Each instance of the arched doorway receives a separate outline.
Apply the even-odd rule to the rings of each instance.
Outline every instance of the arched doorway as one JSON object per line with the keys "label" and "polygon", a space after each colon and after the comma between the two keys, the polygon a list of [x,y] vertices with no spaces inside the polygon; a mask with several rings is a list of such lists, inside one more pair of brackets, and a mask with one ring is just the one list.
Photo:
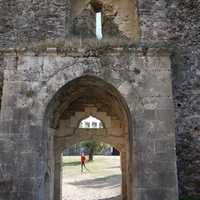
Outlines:
{"label": "arched doorway", "polygon": [[[170,56],[169,52],[152,49],[137,48],[130,52],[130,60],[124,59],[122,48],[108,52],[107,56],[90,55],[76,51],[72,51],[50,48],[43,52],[33,54],[25,51],[18,51],[19,58],[17,75],[20,81],[13,81],[12,76],[13,71],[10,65],[13,61],[13,55],[17,56],[15,51],[5,51],[5,66],[9,75],[5,85],[5,89],[2,116],[10,116],[4,125],[4,118],[2,126],[6,131],[4,135],[10,134],[11,129],[7,125],[12,121],[14,129],[14,141],[9,144],[18,144],[18,134],[24,137],[20,138],[20,144],[25,144],[26,157],[18,151],[18,156],[24,160],[23,165],[18,166],[24,177],[24,181],[30,181],[34,189],[28,188],[27,193],[35,199],[44,199],[45,191],[51,191],[50,199],[60,199],[60,157],[63,146],[73,144],[87,138],[104,141],[123,149],[124,155],[122,161],[124,182],[122,195],[124,199],[142,200],[146,198],[155,199],[178,199],[177,187],[174,125],[170,70]],[[80,131],[77,127],[78,121],[87,117],[88,113],[105,119],[105,127],[100,133],[93,130]],[[30,79],[29,74],[38,74],[34,79]],[[23,70],[30,66],[30,73]],[[17,190],[18,181],[12,186]],[[9,98],[16,103],[11,106]],[[135,69],[140,70],[139,74],[135,73]],[[10,173],[10,178],[16,176]],[[24,193],[19,191],[19,196]],[[25,76],[21,76],[23,71]]]}
{"label": "arched doorway", "polygon": [[[83,200],[84,199],[121,199],[121,185],[122,177],[120,163],[120,156],[116,156],[101,154],[95,154],[92,161],[89,160],[89,153],[88,149],[82,146],[80,147],[80,143],[70,147],[70,151],[68,152],[69,148],[65,150],[65,155],[64,153],[62,157],[63,161],[62,166],[62,199],[70,200],[77,199]],[[86,164],[86,168],[81,169],[80,159],[83,152],[87,160]],[[77,154],[70,154],[70,152],[73,152],[73,146],[79,146],[79,150],[77,150]],[[86,144],[102,143],[103,142],[97,141],[88,141],[84,143]]]}
{"label": "arched doorway", "polygon": [[[62,179],[62,162],[61,153],[70,146],[76,143],[87,140],[98,140],[110,144],[120,151],[121,158],[122,180],[122,188],[121,193],[122,199],[132,199],[129,191],[130,183],[127,177],[131,175],[128,171],[131,164],[131,147],[132,143],[131,128],[131,121],[128,107],[124,99],[117,89],[110,84],[97,77],[87,75],[75,79],[69,82],[60,89],[59,89],[50,102],[47,108],[45,117],[47,142],[47,164],[50,169],[51,167],[51,179],[52,181],[50,185],[54,192],[53,199],[61,199],[62,189],[61,185]],[[80,121],[90,116],[92,116],[102,121],[104,128],[100,129],[83,129],[79,128]]]}

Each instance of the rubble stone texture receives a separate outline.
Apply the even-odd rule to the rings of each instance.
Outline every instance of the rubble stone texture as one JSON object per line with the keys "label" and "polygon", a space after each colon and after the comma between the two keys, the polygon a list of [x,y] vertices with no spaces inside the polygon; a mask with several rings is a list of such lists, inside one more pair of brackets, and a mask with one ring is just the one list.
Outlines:
{"label": "rubble stone texture", "polygon": [[[75,110],[83,113],[85,108],[84,104],[90,104],[101,112],[106,112],[111,119],[120,120],[123,131],[118,136],[129,132],[130,128],[127,124],[132,124],[132,135],[125,142],[127,146],[114,144],[122,153],[122,165],[124,171],[122,197],[136,200],[151,199],[177,199],[176,182],[175,175],[176,171],[174,145],[174,125],[175,121],[176,154],[179,194],[200,194],[200,170],[199,166],[200,148],[200,49],[199,35],[200,25],[200,4],[199,0],[181,0],[177,1],[169,0],[130,0],[96,1],[97,4],[102,3],[102,12],[105,16],[102,26],[104,31],[109,33],[112,26],[115,33],[129,38],[146,42],[153,41],[165,41],[169,44],[173,44],[180,49],[182,57],[179,64],[183,77],[181,81],[173,80],[171,93],[170,64],[169,55],[156,52],[153,56],[147,55],[143,52],[140,57],[134,51],[131,55],[131,64],[121,67],[119,58],[111,55],[103,59],[99,57],[85,57],[80,52],[60,53],[56,50],[52,52],[46,50],[39,55],[35,52],[17,51],[19,47],[27,47],[31,44],[61,38],[71,34],[74,20],[84,9],[86,4],[90,3],[94,5],[95,1],[64,0],[38,1],[0,0],[0,47],[4,49],[0,58],[0,94],[3,89],[1,108],[0,145],[0,199],[45,199],[52,199],[57,188],[50,190],[59,173],[60,160],[54,161],[54,138],[59,139],[60,135],[64,134],[70,135],[72,127],[68,127],[69,132],[57,131],[59,124],[59,120],[69,120],[71,116],[75,116]],[[86,88],[91,84],[95,95],[84,96],[85,92],[90,92],[91,88]],[[105,96],[109,98],[109,104],[102,103],[100,99]],[[98,137],[105,141],[108,136],[109,130],[106,137],[102,132]],[[127,110],[121,105],[127,105],[130,111],[130,117],[125,114]],[[131,158],[138,162],[129,167]],[[139,74],[134,74],[134,68],[141,69]],[[110,85],[114,87],[122,96],[118,96]],[[78,141],[73,138],[69,144],[74,144]],[[124,155],[126,151],[130,160],[126,160]],[[114,113],[108,108],[113,105]],[[82,81],[87,83],[81,87]],[[58,174],[53,174],[54,168]],[[81,79],[82,75],[87,77]],[[111,92],[106,92],[109,88]],[[125,104],[121,99],[125,99]],[[62,147],[67,149],[67,145]],[[8,50],[4,48],[13,48]],[[68,102],[65,106],[64,102]]]}

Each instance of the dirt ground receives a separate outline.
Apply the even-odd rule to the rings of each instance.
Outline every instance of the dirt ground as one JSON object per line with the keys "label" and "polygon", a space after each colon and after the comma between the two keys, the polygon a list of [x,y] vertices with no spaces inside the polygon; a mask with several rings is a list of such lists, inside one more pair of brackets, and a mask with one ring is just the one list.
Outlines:
{"label": "dirt ground", "polygon": [[[120,200],[121,184],[121,174],[110,176],[106,179],[101,177],[97,178],[94,178],[94,173],[90,170],[91,171],[84,170],[83,172],[79,171],[73,175],[69,174],[69,176],[67,173],[63,174],[62,200]],[[120,171],[118,167],[114,168],[113,166],[112,170]]]}

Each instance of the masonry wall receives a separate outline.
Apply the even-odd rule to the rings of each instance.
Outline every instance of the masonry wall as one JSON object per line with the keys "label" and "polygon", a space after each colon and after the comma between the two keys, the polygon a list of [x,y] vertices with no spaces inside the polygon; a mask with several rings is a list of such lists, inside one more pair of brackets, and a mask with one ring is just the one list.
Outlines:
{"label": "masonry wall", "polygon": [[[160,199],[166,200],[171,199],[177,200],[177,186],[174,129],[169,52],[151,51],[132,50],[129,55],[129,63],[120,49],[107,54],[107,59],[99,56],[87,56],[87,50],[76,49],[73,53],[66,50],[61,51],[50,48],[43,52],[25,51],[17,51],[18,59],[16,64],[16,51],[4,51],[5,60],[3,104],[1,114],[1,128],[0,133],[3,133],[1,139],[3,145],[2,152],[6,159],[1,165],[1,184],[8,187],[2,187],[0,194],[2,199],[34,199],[43,200],[44,182],[44,175],[48,172],[53,183],[53,177],[58,180],[59,173],[54,173],[54,158],[57,169],[61,163],[57,161],[65,147],[79,142],[87,138],[91,140],[95,139],[109,142],[120,150],[130,155],[129,159],[125,161],[126,156],[123,157],[129,171],[126,179],[131,189],[125,197],[129,195],[129,199],[143,200],[146,196],[151,200]],[[86,94],[92,96],[105,102],[112,107],[107,106],[108,111],[117,115],[121,124],[119,134],[114,130],[110,136],[109,129],[112,123],[105,119],[105,126],[108,130],[99,131],[96,135],[87,130],[77,135],[71,128],[76,127],[78,123],[75,112],[69,116],[65,115],[72,109],[82,115],[73,103],[75,99],[79,104],[79,98]],[[58,129],[60,120],[68,118],[73,119],[68,131],[64,132],[60,124],[61,131]],[[60,197],[58,184],[55,179],[55,195]],[[60,144],[54,146],[53,131]],[[126,103],[130,113],[130,123],[127,118]],[[134,72],[136,65],[140,72]],[[88,108],[94,112],[98,109]],[[123,134],[124,140],[119,139]],[[116,90],[122,97],[118,97]],[[107,85],[112,85],[113,90]],[[131,150],[126,150],[131,145]],[[122,65],[125,67],[122,73]],[[64,141],[64,135],[68,142]],[[47,124],[47,128],[42,124]],[[14,158],[11,163],[11,157]],[[110,119],[110,116],[105,116]]]}
{"label": "masonry wall", "polygon": [[199,174],[199,160],[198,158],[200,153],[199,146],[200,126],[199,122],[200,112],[199,100],[200,90],[200,50],[199,34],[200,24],[199,25],[200,18],[198,13],[199,7],[199,1],[155,1],[138,1],[139,6],[140,26],[141,39],[146,41],[153,40],[168,40],[174,45],[179,48],[182,58],[179,63],[183,77],[181,81],[173,81],[173,92],[174,102],[176,129],[178,176],[179,180],[179,190],[180,194],[199,194],[200,183]]}
{"label": "masonry wall", "polygon": [[200,145],[199,136],[200,138],[200,31],[200,16],[198,13],[200,8],[200,4],[198,0],[190,1],[185,0],[177,1],[138,1],[139,5],[141,25],[141,38],[145,40],[153,39],[154,40],[168,40],[172,42],[172,44],[180,49],[181,58],[179,62],[180,71],[178,73],[182,73],[182,79],[179,81],[173,81],[174,114],[175,117],[176,127],[177,162],[178,166],[179,192],[181,194],[196,194],[200,195],[200,171],[199,167]]}
{"label": "masonry wall", "polygon": [[0,35],[1,47],[12,47],[14,48],[22,44],[25,45],[29,45],[30,43],[42,41],[49,39],[62,38],[66,35],[69,29],[70,19],[70,6],[71,8],[70,0],[58,0],[60,1],[52,0],[44,1],[37,0],[29,1],[11,0],[6,1],[0,1],[0,30],[1,34]]}
{"label": "masonry wall", "polygon": [[[180,48],[183,59],[180,63],[183,79],[179,82],[173,81],[174,112],[176,127],[177,161],[178,165],[179,190],[180,194],[190,194],[194,193],[199,194],[200,183],[199,176],[199,158],[200,151],[199,146],[200,122],[200,101],[199,97],[200,69],[200,63],[199,20],[199,9],[200,4],[198,0],[182,0],[178,1],[168,0],[138,0],[138,10],[140,38],[145,41],[154,40],[168,40]],[[46,1],[39,1],[35,0],[31,2],[26,1],[2,0],[0,3],[0,48],[11,47],[15,48],[23,43],[23,45],[28,45],[33,42],[44,41],[42,40],[64,37],[69,30],[70,18],[70,1],[64,0],[56,1],[52,0]],[[1,70],[0,81],[2,82],[3,73],[2,66],[2,59],[0,59]],[[1,138],[2,147],[4,144],[3,136]]]}

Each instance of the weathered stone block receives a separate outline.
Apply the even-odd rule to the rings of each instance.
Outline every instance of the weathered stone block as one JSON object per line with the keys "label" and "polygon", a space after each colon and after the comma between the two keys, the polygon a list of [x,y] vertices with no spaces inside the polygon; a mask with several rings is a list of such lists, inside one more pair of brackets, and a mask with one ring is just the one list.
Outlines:
{"label": "weathered stone block", "polygon": [[[0,163],[4,163],[7,162],[7,152],[0,151]],[[0,178],[1,180],[1,176],[0,174]],[[1,145],[1,141],[0,143]],[[1,175],[1,171],[0,173]]]}
{"label": "weathered stone block", "polygon": [[7,164],[6,163],[1,165],[4,177],[4,179],[10,179],[10,177],[14,178],[12,179],[17,178],[17,174],[18,168],[16,163],[15,162],[11,162],[13,163]]}
{"label": "weathered stone block", "polygon": [[114,136],[112,135],[117,136],[122,136],[123,134],[123,133],[121,128],[107,128],[107,132],[108,134]]}
{"label": "weathered stone block", "polygon": [[106,136],[107,134],[107,130],[103,128],[99,129],[96,130],[96,135],[101,136]]}
{"label": "weathered stone block", "polygon": [[155,140],[155,152],[161,152],[159,153],[163,152],[163,153],[168,151],[169,150],[173,149],[174,151],[175,146],[175,142],[174,138],[172,139],[166,139],[168,138],[164,139]]}
{"label": "weathered stone block", "polygon": [[9,146],[11,150],[11,142],[9,138],[8,139],[2,140],[0,138],[0,152],[6,151],[7,147],[9,150]]}
{"label": "weathered stone block", "polygon": [[149,97],[148,98],[148,94],[147,96],[143,96],[141,100],[142,100],[142,104],[144,105],[144,109],[151,110],[152,110],[156,109],[158,104],[157,99],[157,97],[151,97],[153,96]]}
{"label": "weathered stone block", "polygon": [[84,119],[85,117],[85,112],[75,112],[75,115],[78,120]]}
{"label": "weathered stone block", "polygon": [[11,193],[9,192],[1,192],[0,190],[0,199],[4,200],[5,199],[6,200],[11,198]]}
{"label": "weathered stone block", "polygon": [[156,128],[157,132],[162,133],[167,133],[167,132],[169,133],[173,133],[175,129],[174,124],[174,122],[172,121],[168,121],[168,123],[165,123],[165,121],[158,121],[157,124]]}
{"label": "weathered stone block", "polygon": [[150,138],[149,140],[145,140],[137,141],[136,146],[137,151],[141,153],[147,153],[148,151],[148,153],[152,152],[150,153],[154,152],[154,147],[155,149],[154,144],[154,140],[153,142]]}
{"label": "weathered stone block", "polygon": [[140,187],[139,192],[139,199],[146,199],[144,198],[148,197],[148,200],[156,200],[160,199],[165,200],[173,199],[177,194],[174,193],[176,193],[175,191],[170,189],[171,188],[167,189],[168,188],[162,189],[155,188],[141,189]]}
{"label": "weathered stone block", "polygon": [[0,192],[13,191],[14,188],[13,187],[14,183],[13,185],[13,180],[11,179],[3,179],[5,180],[0,180]]}
{"label": "weathered stone block", "polygon": [[155,162],[157,161],[151,162],[147,162],[139,161],[137,162],[136,162],[138,169],[140,169],[141,172],[153,173],[157,173],[157,172],[161,171],[162,165],[163,167],[162,162]]}
{"label": "weathered stone block", "polygon": [[34,187],[34,179],[32,178],[28,178],[30,179],[15,179],[14,182],[15,187],[15,191],[20,192],[26,192],[33,191]]}
{"label": "weathered stone block", "polygon": [[3,139],[7,136],[6,133],[9,133],[10,121],[5,121],[7,120],[3,121],[0,121],[0,133],[1,139]]}
{"label": "weathered stone block", "polygon": [[108,117],[104,118],[103,123],[104,121],[105,128],[110,128],[111,126],[111,117],[110,116],[106,116]]}
{"label": "weathered stone block", "polygon": [[13,192],[11,195],[11,199],[19,200],[26,199],[27,200],[31,200],[32,198],[32,192]]}
{"label": "weathered stone block", "polygon": [[36,153],[31,153],[25,152],[27,153],[21,153],[18,161],[19,162],[22,164],[18,167],[18,176],[20,176],[20,178],[30,178],[35,176],[40,173],[42,169],[41,169],[37,171],[36,170],[36,166],[38,163],[39,159],[39,155]]}
{"label": "weathered stone block", "polygon": [[161,188],[165,187],[167,188],[171,188],[172,185],[176,184],[177,180],[177,177],[172,175],[174,174],[171,172],[164,172],[166,171],[162,169],[162,171],[156,173],[156,177],[157,175],[155,182],[157,183],[157,187],[161,187]]}
{"label": "weathered stone block", "polygon": [[[13,109],[10,107],[3,106],[1,110],[1,115],[2,117],[5,121],[12,120],[13,116]],[[3,105],[3,102],[2,103]]]}
{"label": "weathered stone block", "polygon": [[26,131],[28,134],[30,138],[30,140],[41,140],[42,136],[42,127],[40,126],[34,125],[36,126],[32,125],[29,125],[26,130]]}
{"label": "weathered stone block", "polygon": [[28,85],[29,82],[22,81],[20,82],[16,82],[14,85],[14,93],[17,94],[24,96],[28,95],[27,94],[27,92],[29,88],[29,83]]}
{"label": "weathered stone block", "polygon": [[175,162],[176,158],[174,155],[175,151],[175,148],[174,150],[170,150],[170,151],[166,153],[161,153],[163,152],[159,153],[155,153],[154,156],[154,158],[153,159],[158,161],[159,162],[165,162],[170,160],[170,162]]}
{"label": "weathered stone block", "polygon": [[150,186],[153,188],[155,188],[157,185],[156,181],[157,175],[156,177],[156,172],[152,172],[144,171],[143,172],[139,172],[138,177],[139,177],[138,184],[139,187],[146,188]]}
{"label": "weathered stone block", "polygon": [[67,128],[63,129],[59,129],[55,135],[56,136],[68,136],[73,134],[74,132],[74,128]]}
{"label": "weathered stone block", "polygon": [[144,116],[146,120],[150,120],[151,121],[155,120],[155,110],[153,109],[145,109],[144,112]]}
{"label": "weathered stone block", "polygon": [[173,117],[174,113],[172,109],[158,109],[157,112],[157,117],[159,121],[167,121],[168,122],[173,121],[174,118]]}
{"label": "weathered stone block", "polygon": [[102,121],[103,121],[106,116],[106,112],[97,112],[96,117],[98,119]]}
{"label": "weathered stone block", "polygon": [[90,116],[96,117],[97,109],[96,107],[85,107],[85,116],[89,117]]}
{"label": "weathered stone block", "polygon": [[[55,171],[60,171],[60,163],[56,163],[55,166]],[[60,174],[59,173],[55,173],[54,178],[57,180],[61,179],[60,178]]]}
{"label": "weathered stone block", "polygon": [[111,127],[116,128],[120,128],[120,121],[118,120],[111,120]]}
{"label": "weathered stone block", "polygon": [[9,125],[10,129],[9,132],[13,134],[20,133],[20,132],[24,132],[24,121],[19,119],[20,120],[10,120]]}
{"label": "weathered stone block", "polygon": [[160,165],[161,169],[160,171],[163,172],[161,171],[169,172],[176,171],[176,166],[177,168],[176,163],[177,162],[173,162],[174,158],[171,160],[173,161],[169,160],[168,160],[161,162],[161,167]]}
{"label": "weathered stone block", "polygon": [[27,107],[23,108],[15,108],[13,114],[13,119],[16,120],[27,120],[28,118],[29,108]]}
{"label": "weathered stone block", "polygon": [[60,129],[70,127],[70,120],[60,120],[59,125],[59,127]]}
{"label": "weathered stone block", "polygon": [[156,101],[158,102],[158,108],[161,109],[168,109],[171,108],[169,109],[173,108],[173,102],[172,97],[158,97]]}
{"label": "weathered stone block", "polygon": [[3,88],[4,95],[12,95],[14,91],[14,83],[9,81],[4,81]]}
{"label": "weathered stone block", "polygon": [[77,127],[78,123],[78,119],[74,116],[71,116],[70,121],[70,127],[74,128]]}

